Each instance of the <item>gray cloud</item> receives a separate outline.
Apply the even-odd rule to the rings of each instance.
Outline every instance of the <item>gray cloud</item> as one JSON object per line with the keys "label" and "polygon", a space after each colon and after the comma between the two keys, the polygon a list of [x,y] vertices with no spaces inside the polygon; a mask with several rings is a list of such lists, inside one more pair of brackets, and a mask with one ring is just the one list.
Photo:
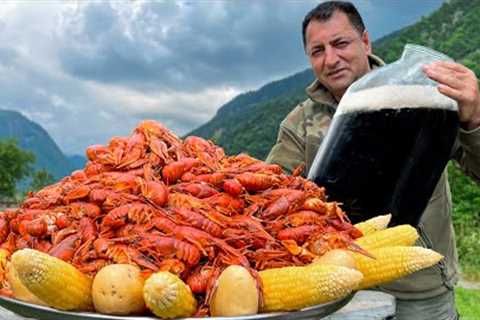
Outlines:
{"label": "gray cloud", "polygon": [[[273,1],[253,2],[217,2],[174,3],[170,2],[148,2],[136,12],[131,11],[126,18],[123,10],[112,7],[104,22],[98,27],[95,19],[78,19],[78,15],[83,15],[88,11],[92,17],[98,15],[98,11],[106,11],[107,3],[87,5],[84,10],[72,15],[63,34],[73,40],[61,39],[60,58],[65,69],[74,76],[109,83],[136,85],[141,81],[141,87],[156,90],[163,88],[186,91],[203,89],[213,85],[249,86],[260,83],[273,76],[297,71],[299,66],[306,66],[301,46],[299,47],[301,18],[314,2],[287,2],[285,6],[275,5]],[[81,41],[88,42],[87,48],[77,44]]]}

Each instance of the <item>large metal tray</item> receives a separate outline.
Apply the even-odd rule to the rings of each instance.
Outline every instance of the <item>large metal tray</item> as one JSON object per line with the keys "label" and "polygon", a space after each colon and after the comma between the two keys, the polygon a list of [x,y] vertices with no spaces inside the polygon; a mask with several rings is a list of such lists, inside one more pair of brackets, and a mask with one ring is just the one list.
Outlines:
{"label": "large metal tray", "polygon": [[[9,310],[24,317],[37,319],[60,320],[82,320],[86,319],[95,320],[145,320],[160,319],[155,317],[121,316],[106,315],[97,313],[85,312],[71,312],[63,311],[43,306],[28,303],[14,299],[0,296],[0,305]],[[287,312],[267,313],[238,317],[210,317],[204,319],[213,320],[232,320],[247,319],[245,320],[262,319],[275,320],[280,319],[284,320],[291,319],[318,319],[333,313],[348,303],[354,297],[353,293],[344,298],[327,303],[318,305],[293,312]],[[182,320],[197,320],[200,318],[182,318]]]}

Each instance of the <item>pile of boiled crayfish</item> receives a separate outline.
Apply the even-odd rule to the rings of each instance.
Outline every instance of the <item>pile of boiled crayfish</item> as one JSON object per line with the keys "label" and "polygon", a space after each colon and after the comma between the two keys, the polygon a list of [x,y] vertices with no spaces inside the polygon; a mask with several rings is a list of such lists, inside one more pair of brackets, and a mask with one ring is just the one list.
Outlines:
{"label": "pile of boiled crayfish", "polygon": [[140,123],[129,137],[113,137],[108,145],[91,145],[86,151],[88,161],[84,169],[76,171],[56,183],[28,196],[19,208],[8,209],[0,213],[0,247],[11,253],[21,248],[34,248],[71,263],[83,272],[93,275],[103,266],[113,263],[129,263],[138,265],[145,273],[166,270],[178,274],[191,288],[194,293],[206,297],[214,279],[227,265],[238,264],[253,270],[306,264],[330,249],[349,247],[361,234],[350,222],[337,203],[326,201],[325,189],[299,176],[303,168],[299,168],[291,175],[284,174],[279,165],[269,164],[244,154],[226,156],[223,149],[200,137],[190,136],[182,140],[158,122],[147,120]]}

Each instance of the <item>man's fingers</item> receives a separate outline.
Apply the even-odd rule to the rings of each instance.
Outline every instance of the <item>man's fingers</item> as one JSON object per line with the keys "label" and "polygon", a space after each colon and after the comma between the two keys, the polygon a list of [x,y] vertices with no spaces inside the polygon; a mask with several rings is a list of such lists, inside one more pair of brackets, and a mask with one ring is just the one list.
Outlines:
{"label": "man's fingers", "polygon": [[433,80],[438,82],[438,83],[446,85],[451,87],[455,89],[460,89],[463,85],[463,81],[455,74],[451,72],[441,72],[441,70],[428,68],[424,68],[425,72],[428,77]]}
{"label": "man's fingers", "polygon": [[447,70],[460,73],[465,74],[469,73],[471,71],[469,69],[462,65],[457,63],[446,61],[437,61],[430,64],[433,68],[438,67],[447,69]]}
{"label": "man's fingers", "polygon": [[459,102],[464,100],[465,98],[461,90],[458,90],[453,88],[446,85],[441,84],[437,87],[439,92]]}

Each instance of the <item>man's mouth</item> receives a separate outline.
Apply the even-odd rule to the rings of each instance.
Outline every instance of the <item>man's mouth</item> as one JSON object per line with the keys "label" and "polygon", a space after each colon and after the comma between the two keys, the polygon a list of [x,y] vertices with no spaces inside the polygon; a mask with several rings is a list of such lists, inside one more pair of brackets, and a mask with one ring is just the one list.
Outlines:
{"label": "man's mouth", "polygon": [[332,71],[327,74],[328,77],[334,77],[338,76],[345,70],[347,69],[344,68],[340,68],[342,69],[339,69]]}

